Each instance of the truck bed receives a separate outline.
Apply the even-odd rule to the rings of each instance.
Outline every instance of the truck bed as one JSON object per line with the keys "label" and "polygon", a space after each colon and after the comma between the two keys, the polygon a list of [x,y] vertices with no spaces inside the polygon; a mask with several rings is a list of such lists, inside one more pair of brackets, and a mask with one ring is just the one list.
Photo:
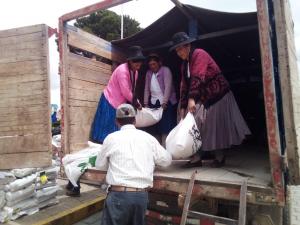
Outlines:
{"label": "truck bed", "polygon": [[269,164],[269,160],[268,156],[267,151],[261,148],[253,147],[247,147],[233,150],[228,150],[226,156],[226,163],[224,167],[218,168],[213,168],[209,166],[209,164],[202,166],[204,167],[187,168],[183,168],[182,165],[187,162],[183,161],[174,161],[172,165],[166,169],[157,169],[155,172],[155,177],[158,177],[168,179],[189,180],[193,172],[193,171],[197,170],[196,180],[204,183],[231,184],[237,185],[241,184],[244,179],[248,179],[248,186],[251,187],[266,188],[270,187],[271,181],[271,174]]}
{"label": "truck bed", "polygon": [[[194,186],[193,195],[237,201],[239,200],[240,187],[243,181],[247,178],[247,200],[249,203],[268,204],[276,204],[276,198],[274,188],[271,184],[272,184],[269,159],[266,149],[254,146],[243,146],[238,149],[230,150],[227,151],[226,165],[221,168],[214,168],[207,166],[191,168],[183,168],[184,161],[174,161],[172,165],[165,169],[157,168],[154,173],[154,182],[152,191],[162,193],[174,193],[185,194],[187,190],[188,184],[193,171],[197,170],[197,173]],[[105,172],[93,169],[89,169],[82,177],[82,180],[86,180],[93,181],[97,183],[101,183],[105,182]]]}

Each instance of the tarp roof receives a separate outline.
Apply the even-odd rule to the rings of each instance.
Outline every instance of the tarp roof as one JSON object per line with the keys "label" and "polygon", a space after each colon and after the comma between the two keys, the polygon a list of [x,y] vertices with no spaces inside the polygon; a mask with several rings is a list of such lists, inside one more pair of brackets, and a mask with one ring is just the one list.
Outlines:
{"label": "tarp roof", "polygon": [[[178,7],[175,7],[149,26],[143,30],[130,37],[121,40],[113,41],[112,43],[118,46],[123,47],[128,47],[134,45],[139,45],[145,48],[149,48],[155,46],[164,44],[171,40],[172,35],[177,32],[182,31],[188,32],[189,20],[182,12]],[[229,29],[242,27],[246,26],[257,25],[257,17],[256,12],[244,13],[232,13],[216,11],[211,10],[197,7],[189,5],[183,5],[184,9],[197,21],[198,25],[198,33],[200,36],[205,34]]]}

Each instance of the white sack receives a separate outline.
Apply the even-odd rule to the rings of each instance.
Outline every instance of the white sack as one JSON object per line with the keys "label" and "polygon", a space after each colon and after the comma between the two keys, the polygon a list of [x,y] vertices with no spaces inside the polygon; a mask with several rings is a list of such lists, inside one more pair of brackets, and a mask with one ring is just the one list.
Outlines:
{"label": "white sack", "polygon": [[33,207],[37,207],[37,203],[35,198],[33,197],[26,199],[21,201],[14,205],[10,206],[7,206],[4,208],[8,209],[8,208],[13,210],[13,214],[14,213],[24,210],[29,209]]}
{"label": "white sack", "polygon": [[61,147],[61,135],[60,134],[58,135],[54,135],[52,138],[52,145],[54,145],[56,147]]}
{"label": "white sack", "polygon": [[42,202],[38,203],[38,207],[39,209],[50,206],[54,205],[59,203],[59,200],[56,198],[52,198],[47,200],[46,200]]}
{"label": "white sack", "polygon": [[27,187],[34,183],[35,183],[36,179],[36,174],[32,174],[32,175],[25,177],[21,179],[18,179],[6,185],[5,188],[6,191],[15,192],[15,191],[23,189],[25,187]]}
{"label": "white sack", "polygon": [[36,191],[36,196],[35,196],[37,203],[39,203],[55,197],[56,196],[58,191],[61,188],[58,185],[57,186],[49,187]]}
{"label": "white sack", "polygon": [[52,187],[57,185],[56,180],[52,180],[54,181],[50,180],[49,182],[49,180],[44,184],[43,184],[40,182],[40,178],[38,178],[37,181],[35,188],[35,190],[39,190],[47,187]]}
{"label": "white sack", "polygon": [[34,195],[34,185],[31,185],[24,189],[14,192],[6,192],[6,197],[8,207],[9,206],[15,205],[17,203]]}
{"label": "white sack", "polygon": [[102,145],[101,144],[91,143],[93,142],[88,142],[88,147],[81,150],[77,152],[72,154],[68,154],[63,157],[62,162],[64,166],[72,162],[80,159],[84,159],[88,157],[87,156],[92,154],[93,155],[97,155],[97,154],[101,149]]}
{"label": "white sack", "polygon": [[5,197],[5,192],[4,191],[0,191],[0,211],[2,209],[6,202]]}
{"label": "white sack", "polygon": [[197,127],[194,117],[191,113],[188,113],[184,119],[180,121],[178,125],[170,132],[166,139],[166,147],[167,151],[171,153],[173,159],[185,159],[193,155],[200,148],[202,143],[200,133]]}
{"label": "white sack", "polygon": [[146,108],[142,108],[142,110],[137,110],[136,121],[135,127],[147,127],[153,125],[157,123],[161,120],[163,112],[163,108],[156,109]]}
{"label": "white sack", "polygon": [[36,206],[31,207],[33,208],[29,208],[27,209],[14,211],[12,208],[8,207],[4,207],[4,209],[6,212],[8,216],[7,215],[7,220],[15,220],[24,215],[31,215],[39,211],[38,207]]}
{"label": "white sack", "polygon": [[89,147],[82,150],[73,154],[69,154],[65,156],[62,160],[64,166],[64,170],[66,175],[69,180],[73,185],[73,186],[77,187],[77,182],[80,176],[84,173],[86,169],[93,167],[95,167],[95,163],[97,156],[101,150],[102,145],[98,144],[90,143],[89,141]]}
{"label": "white sack", "polygon": [[13,173],[9,172],[0,171],[0,182],[1,190],[3,186],[15,180],[16,179]]}
{"label": "white sack", "polygon": [[0,223],[4,223],[8,222],[9,219],[7,211],[3,210],[0,209]]}
{"label": "white sack", "polygon": [[36,172],[38,170],[35,168],[24,168],[22,169],[13,169],[11,172],[16,176],[14,177],[22,178],[26,176],[30,175]]}

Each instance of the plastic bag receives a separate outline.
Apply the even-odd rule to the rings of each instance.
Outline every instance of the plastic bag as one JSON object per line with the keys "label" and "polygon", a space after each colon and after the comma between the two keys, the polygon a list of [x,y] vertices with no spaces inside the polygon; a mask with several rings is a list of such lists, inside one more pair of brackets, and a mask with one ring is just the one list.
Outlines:
{"label": "plastic bag", "polygon": [[38,170],[35,168],[24,168],[22,169],[13,169],[11,172],[16,176],[14,177],[22,178],[26,176],[30,175],[36,172]]}
{"label": "plastic bag", "polygon": [[55,197],[56,197],[57,193],[60,188],[58,185],[57,186],[49,187],[36,191],[36,196],[35,196],[37,203],[39,203]]}
{"label": "plastic bag", "polygon": [[0,210],[3,208],[6,202],[5,198],[5,194],[4,191],[0,191]]}
{"label": "plastic bag", "polygon": [[173,159],[185,159],[193,155],[200,148],[202,143],[201,139],[200,132],[197,127],[194,117],[191,113],[188,113],[184,119],[180,121],[178,125],[170,132],[166,139],[166,147],[167,151],[171,153]]}
{"label": "plastic bag", "polygon": [[157,123],[161,120],[163,112],[163,108],[156,109],[146,108],[142,108],[142,110],[138,110],[137,113],[136,118],[136,122],[135,126],[138,127],[147,127],[153,125]]}
{"label": "plastic bag", "polygon": [[91,143],[89,143],[89,147],[78,152],[73,154],[66,155],[62,160],[64,166],[64,170],[66,175],[69,180],[73,185],[73,186],[77,187],[77,182],[80,176],[84,173],[86,169],[93,167],[95,167],[95,163],[97,156],[101,150],[102,145]]}
{"label": "plastic bag", "polygon": [[15,180],[16,179],[13,173],[9,172],[0,171],[0,182],[1,190],[3,186],[4,188],[4,184],[5,185]]}
{"label": "plastic bag", "polygon": [[6,194],[7,206],[11,206],[16,204],[21,201],[31,197],[33,194],[34,196],[34,185],[31,185],[24,189],[14,192],[6,192]]}
{"label": "plastic bag", "polygon": [[23,189],[25,187],[27,187],[34,183],[36,180],[36,174],[32,174],[32,175],[25,177],[21,179],[18,179],[10,183],[5,186],[5,190],[8,191],[15,192],[15,191]]}

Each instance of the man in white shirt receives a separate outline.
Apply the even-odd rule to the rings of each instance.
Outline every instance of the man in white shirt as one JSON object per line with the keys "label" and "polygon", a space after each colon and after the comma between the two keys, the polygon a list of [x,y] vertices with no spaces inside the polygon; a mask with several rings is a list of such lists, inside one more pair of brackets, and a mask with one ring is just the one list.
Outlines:
{"label": "man in white shirt", "polygon": [[136,112],[132,106],[128,104],[121,104],[116,111],[116,121],[121,131],[117,131],[107,136],[103,143],[102,149],[97,158],[96,167],[102,170],[107,170],[106,181],[110,186],[106,200],[101,225],[141,225],[145,224],[145,214],[148,202],[148,188],[153,187],[153,172],[156,164],[163,167],[169,166],[172,160],[170,153],[165,150],[154,137],[143,131],[136,129],[134,125]]}

